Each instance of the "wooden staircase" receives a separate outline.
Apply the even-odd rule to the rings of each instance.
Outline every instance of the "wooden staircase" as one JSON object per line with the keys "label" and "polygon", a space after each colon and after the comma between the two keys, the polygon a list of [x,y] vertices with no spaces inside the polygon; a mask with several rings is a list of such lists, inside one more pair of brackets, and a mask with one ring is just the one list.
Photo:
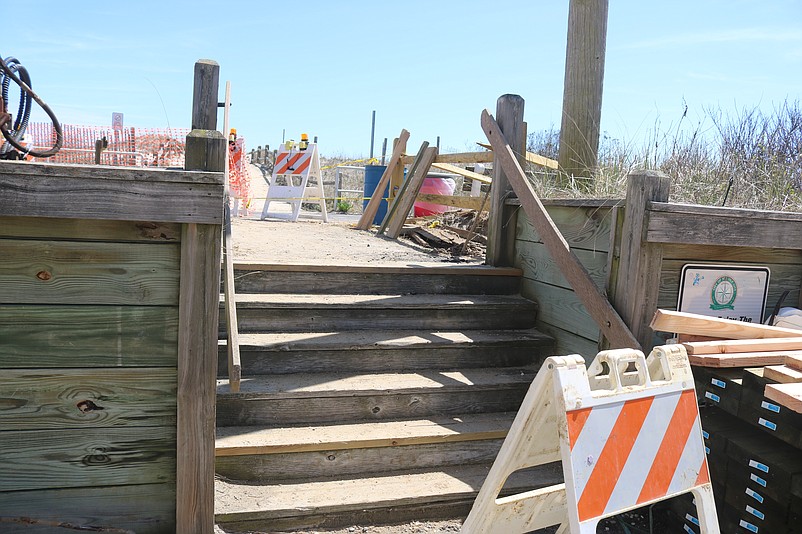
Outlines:
{"label": "wooden staircase", "polygon": [[[231,393],[227,381],[225,340],[220,341],[216,457],[216,522],[227,530],[274,532],[282,530],[457,517],[465,517],[523,398],[543,359],[551,354],[552,339],[533,329],[537,305],[519,296],[520,271],[479,266],[429,267],[353,267],[235,264],[243,381],[239,393]],[[559,465],[533,472],[514,474],[506,485],[509,490],[531,489],[561,481]]]}

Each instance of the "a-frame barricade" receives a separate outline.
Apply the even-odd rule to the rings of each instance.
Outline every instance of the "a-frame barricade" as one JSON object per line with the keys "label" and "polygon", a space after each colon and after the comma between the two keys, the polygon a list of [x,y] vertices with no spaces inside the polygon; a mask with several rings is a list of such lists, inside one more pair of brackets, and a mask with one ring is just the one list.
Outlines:
{"label": "a-frame barricade", "polygon": [[[297,221],[300,214],[302,203],[317,203],[320,207],[320,216],[324,222],[328,222],[328,216],[325,201],[317,143],[310,143],[305,150],[293,149],[280,151],[276,156],[271,182],[267,192],[265,203],[260,217],[263,221],[267,217]],[[274,212],[269,213],[270,202],[281,202],[291,204],[291,213]],[[316,179],[316,185],[308,186],[309,178]]]}
{"label": "a-frame barricade", "polygon": [[[601,519],[688,492],[694,494],[701,534],[718,534],[719,530],[691,370],[685,350],[680,344],[655,347],[647,360],[641,351],[621,349],[600,352],[588,370],[579,355],[548,358],[532,384],[492,467],[462,528],[463,533],[516,534],[560,524],[559,533],[594,534]],[[509,496],[498,497],[506,480],[513,472],[556,461],[562,462],[565,483]]]}

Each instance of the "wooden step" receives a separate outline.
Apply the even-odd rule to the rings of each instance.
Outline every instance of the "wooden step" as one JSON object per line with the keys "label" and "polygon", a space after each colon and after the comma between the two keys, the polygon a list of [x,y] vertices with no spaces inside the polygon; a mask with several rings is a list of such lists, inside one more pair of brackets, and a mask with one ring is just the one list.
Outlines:
{"label": "wooden step", "polygon": [[220,427],[217,432],[216,447],[216,472],[227,479],[240,481],[279,480],[344,476],[358,474],[425,468],[440,466],[492,462],[516,414],[508,413],[475,414],[412,420],[371,422],[367,423],[274,428],[234,427]]}
{"label": "wooden step", "polygon": [[[489,465],[471,465],[389,474],[385,476],[299,483],[257,485],[237,484],[218,479],[215,484],[215,521],[224,528],[239,531],[277,532],[303,528],[334,528],[358,524],[389,524],[424,518],[430,520],[462,517],[466,516],[486,476]],[[552,463],[538,469],[512,473],[503,493],[519,492],[562,483],[562,471],[559,463]]]}
{"label": "wooden step", "polygon": [[533,302],[518,296],[492,295],[348,295],[242,294],[236,298],[240,332],[317,332],[374,329],[416,329],[439,330],[484,329],[524,329],[534,327],[537,305]]}
{"label": "wooden step", "polygon": [[516,268],[499,268],[482,265],[424,266],[374,265],[325,265],[267,264],[235,262],[235,288],[238,293],[298,293],[321,294],[467,294],[518,294],[522,271]]}
{"label": "wooden step", "polygon": [[331,373],[276,375],[243,378],[240,393],[231,393],[226,380],[218,380],[217,426],[277,425],[329,422],[369,421],[395,419],[410,419],[435,415],[453,415],[477,413],[517,411],[537,369],[530,366],[521,368],[465,369],[450,371],[422,370],[418,372],[380,373],[375,374]]}
{"label": "wooden step", "polygon": [[[373,372],[398,370],[517,366],[539,364],[553,352],[553,338],[533,329],[521,330],[474,330],[454,331],[384,330],[294,333],[261,333],[240,335],[240,355],[245,375],[354,371]],[[227,375],[226,341],[220,340],[218,374],[222,377]]]}

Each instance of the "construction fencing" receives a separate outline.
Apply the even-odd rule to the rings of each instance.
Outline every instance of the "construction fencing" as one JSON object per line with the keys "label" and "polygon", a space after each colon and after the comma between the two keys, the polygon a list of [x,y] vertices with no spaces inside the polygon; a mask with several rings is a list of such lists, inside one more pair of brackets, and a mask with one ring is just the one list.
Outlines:
{"label": "construction fencing", "polygon": [[[96,163],[96,142],[106,139],[105,147],[100,154],[100,164],[107,165],[150,167],[179,167],[183,169],[185,156],[185,139],[190,130],[186,128],[143,128],[129,127],[116,130],[110,127],[92,126],[62,125],[63,137],[63,146],[57,155],[47,158],[31,158],[35,161],[46,161],[55,163],[92,164]],[[33,149],[47,149],[54,145],[56,133],[51,123],[29,123],[26,135],[26,143]]]}

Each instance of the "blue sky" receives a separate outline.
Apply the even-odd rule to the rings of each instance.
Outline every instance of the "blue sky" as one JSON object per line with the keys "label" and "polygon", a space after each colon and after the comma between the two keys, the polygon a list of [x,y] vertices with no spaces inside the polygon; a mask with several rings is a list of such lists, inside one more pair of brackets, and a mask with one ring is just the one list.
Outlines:
{"label": "blue sky", "polygon": [[[302,132],[318,137],[323,155],[368,156],[372,110],[376,110],[376,153],[380,152],[382,138],[395,138],[403,127],[411,132],[410,147],[441,137],[441,151],[474,150],[474,141],[485,141],[478,121],[483,108],[495,109],[496,98],[505,93],[519,93],[526,101],[525,117],[530,132],[559,126],[562,103],[568,0],[545,0],[508,3],[469,0],[385,2],[380,1],[230,2],[176,2],[143,0],[133,3],[40,2],[35,16],[11,21],[0,55],[17,57],[30,72],[33,87],[64,123],[110,125],[112,112],[124,112],[126,126],[158,128],[190,126],[193,66],[199,58],[213,59],[221,65],[221,101],[226,80],[232,87],[231,123],[251,146],[280,143],[283,133],[297,140]],[[802,1],[677,0],[673,1],[610,0],[602,128],[611,137],[634,143],[679,121],[687,102],[690,121],[699,121],[708,106],[727,111],[758,106],[768,110],[787,99],[797,101],[802,94]],[[44,121],[47,117],[37,109],[31,120]]]}

